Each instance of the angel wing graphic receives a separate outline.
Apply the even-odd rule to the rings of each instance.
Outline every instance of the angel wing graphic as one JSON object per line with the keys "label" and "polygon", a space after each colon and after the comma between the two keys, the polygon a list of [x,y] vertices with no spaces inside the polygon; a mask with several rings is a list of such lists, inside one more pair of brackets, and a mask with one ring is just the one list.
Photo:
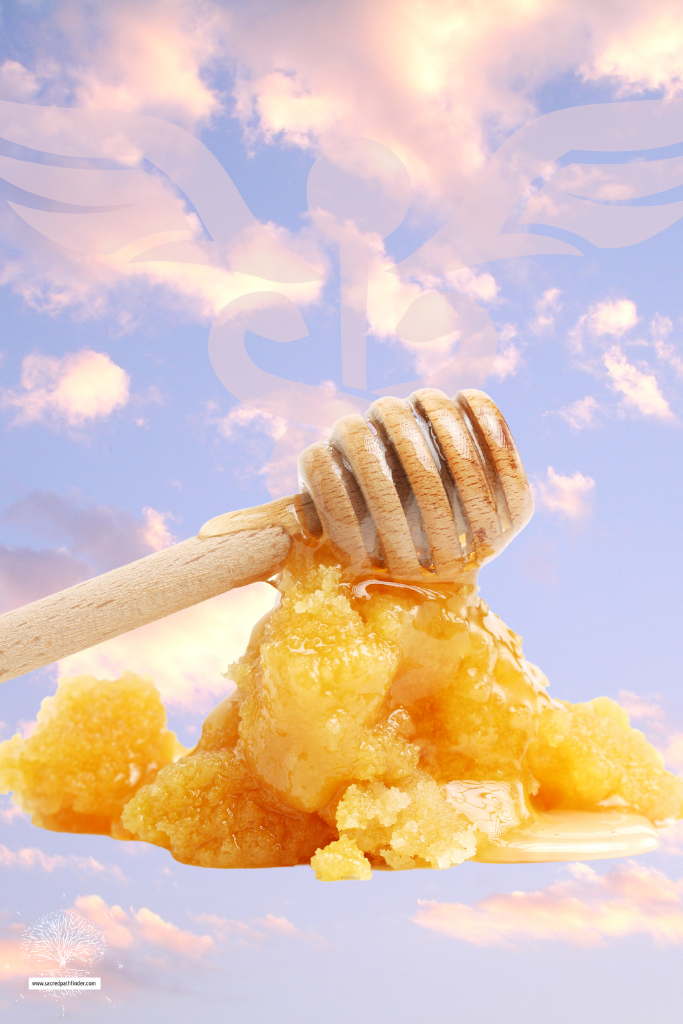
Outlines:
{"label": "angel wing graphic", "polygon": [[[284,283],[315,281],[321,276],[265,229],[251,213],[225,169],[201,142],[184,129],[155,117],[140,114],[35,106],[0,100],[0,138],[25,149],[23,158],[0,156],[0,177],[26,192],[26,201],[9,203],[17,214],[44,236],[61,245],[80,252],[115,253],[131,242],[167,232],[186,232],[190,237],[193,225],[162,179],[143,169],[143,161],[167,177],[190,200],[212,240],[177,239],[156,245],[134,257],[133,262],[154,260],[205,264]],[[30,160],[38,155],[44,161],[46,156],[117,162],[120,168],[67,167]],[[63,204],[62,211],[46,210],[31,202],[31,195]]]}
{"label": "angel wing graphic", "polygon": [[[563,109],[538,117],[512,134],[488,160],[452,218],[424,245],[399,265],[399,272],[407,276],[444,273],[498,259],[530,255],[560,254],[583,255],[577,245],[582,239],[599,248],[630,246],[660,233],[683,216],[683,201],[673,190],[683,184],[683,100],[654,100],[595,104]],[[681,152],[657,152],[679,146]]]}
{"label": "angel wing graphic", "polygon": [[[135,242],[143,246],[131,262],[170,261],[220,267],[281,284],[320,280],[320,275],[255,219],[222,165],[195,136],[171,123],[143,114],[35,106],[0,100],[0,177],[20,192],[9,204],[18,216],[51,241],[80,252],[114,253]],[[488,161],[446,225],[395,269],[405,279],[443,278],[448,272],[498,259],[547,254],[582,255],[581,243],[605,248],[632,245],[661,232],[683,216],[683,100],[595,104],[559,110],[535,119],[511,135]],[[323,429],[344,413],[365,409],[374,397],[391,392],[403,397],[419,386],[437,386],[449,391],[484,383],[496,354],[496,331],[484,308],[458,292],[433,291],[420,295],[404,313],[396,327],[397,335],[418,346],[460,331],[459,353],[438,370],[406,383],[370,392],[365,390],[365,354],[368,224],[384,236],[404,218],[410,198],[408,178],[398,158],[379,144],[366,139],[361,147],[340,147],[365,166],[365,187],[371,182],[369,205],[359,205],[354,183],[340,206],[338,166],[325,178],[317,161],[309,179],[309,204],[315,222],[340,243],[342,270],[342,350],[345,386],[335,392],[270,375],[251,360],[244,345],[247,330],[284,343],[309,333],[295,304],[275,289],[236,298],[218,314],[210,335],[210,358],[218,376],[235,397],[291,421]],[[192,204],[209,237],[199,241],[181,196]],[[392,193],[386,205],[376,183],[385,182]]]}

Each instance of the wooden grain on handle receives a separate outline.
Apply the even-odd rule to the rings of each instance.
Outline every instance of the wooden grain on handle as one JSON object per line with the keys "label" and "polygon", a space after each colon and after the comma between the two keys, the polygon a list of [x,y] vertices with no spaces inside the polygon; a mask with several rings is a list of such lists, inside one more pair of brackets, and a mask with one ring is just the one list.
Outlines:
{"label": "wooden grain on handle", "polygon": [[195,537],[142,559],[0,616],[0,683],[44,666],[106,640],[237,587],[268,578],[282,568],[291,547],[292,538],[282,524],[246,529],[250,523],[248,509],[235,524],[240,531],[203,539]]}

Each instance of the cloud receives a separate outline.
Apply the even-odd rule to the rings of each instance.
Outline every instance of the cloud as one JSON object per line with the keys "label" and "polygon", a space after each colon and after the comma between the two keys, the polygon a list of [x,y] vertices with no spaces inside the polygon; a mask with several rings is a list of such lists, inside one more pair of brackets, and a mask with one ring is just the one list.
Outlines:
{"label": "cloud", "polygon": [[678,376],[683,376],[683,358],[679,355],[678,350],[674,345],[666,340],[673,330],[673,324],[670,318],[655,313],[650,325],[650,332],[653,340],[652,344],[659,359],[672,367]]}
{"label": "cloud", "polygon": [[144,906],[135,912],[132,907],[127,914],[119,905],[108,906],[98,894],[76,897],[75,906],[80,913],[104,932],[107,943],[115,949],[129,949],[147,946],[157,947],[191,960],[199,960],[214,950],[216,944],[210,935],[201,935],[181,929]]}
{"label": "cloud", "polygon": [[35,490],[8,506],[2,517],[3,521],[19,526],[23,530],[65,545],[77,555],[84,557],[102,571],[133,561],[169,545],[174,540],[165,525],[171,514],[146,507],[141,520],[125,510],[90,502],[76,491],[66,496],[47,491]]}
{"label": "cloud", "polygon": [[82,427],[87,421],[108,416],[128,403],[130,379],[127,373],[105,354],[83,349],[60,358],[33,353],[23,358],[20,389],[0,389],[0,407],[17,410],[11,425],[23,425],[33,422],[42,422],[54,426]]}
{"label": "cloud", "polygon": [[[627,334],[640,320],[635,303],[627,298],[615,301],[606,301],[595,304],[578,320],[569,337],[574,353],[583,353],[589,341],[594,353],[577,365],[594,376],[606,379],[609,389],[621,399],[618,406],[605,406],[602,411],[609,413],[610,409],[621,415],[628,411],[675,423],[676,418],[660,388],[657,378],[647,365],[640,368],[629,361],[622,345],[612,343]],[[671,320],[657,313],[650,322],[651,343],[641,339],[625,343],[630,346],[647,347],[652,346],[661,361],[673,367],[677,373],[683,373],[683,361],[678,355],[676,348],[666,339],[673,328]],[[595,426],[597,422],[596,414],[601,408],[597,399],[591,395],[559,410],[559,414],[575,429]]]}
{"label": "cloud", "polygon": [[134,914],[134,918],[138,932],[142,939],[149,944],[161,947],[188,957],[199,958],[214,949],[214,941],[209,935],[200,936],[188,931],[182,930],[172,923],[165,921],[157,914],[148,909],[143,907]]}
{"label": "cloud", "polygon": [[658,830],[661,845],[660,850],[663,854],[675,856],[683,854],[683,821],[679,820],[673,824]]}
{"label": "cloud", "polygon": [[557,513],[569,519],[579,520],[588,516],[591,511],[590,497],[595,486],[595,481],[577,471],[572,476],[565,476],[556,472],[553,467],[549,465],[546,479],[533,481],[532,488],[535,500],[538,506]]}
{"label": "cloud", "polygon": [[[31,26],[40,60],[30,67],[6,61],[6,74],[27,97],[38,83],[37,102],[150,112],[197,130],[231,106],[248,139],[316,149],[321,142],[348,134],[374,138],[394,149],[407,165],[417,192],[417,216],[426,204],[442,223],[504,135],[537,114],[535,96],[548,81],[581,67],[587,76],[604,74],[620,88],[632,80],[608,54],[622,52],[625,32],[638,39],[643,16],[638,0],[625,0],[614,17],[588,3],[529,4],[526,0],[492,0],[488,5],[453,5],[451,0],[426,0],[417,9],[411,0],[380,0],[371,6],[356,2],[283,5],[260,1],[239,5],[183,0],[151,0],[142,9],[131,0],[96,7],[73,0]],[[48,311],[77,306],[84,315],[120,315],[118,287],[125,284],[127,313],[152,291],[167,306],[206,319],[239,294],[263,289],[262,280],[188,264],[158,263],[123,265],[121,256],[87,259],[33,246],[30,261],[12,256],[5,264],[1,278],[28,301]],[[278,288],[302,304],[320,299],[320,283]],[[652,0],[658,11],[680,24],[680,12],[667,0]],[[490,300],[493,278],[477,274],[479,297]],[[538,313],[536,329],[547,328],[553,317],[551,308]]]}
{"label": "cloud", "polygon": [[66,551],[36,550],[24,547],[11,548],[0,544],[0,614],[71,586],[92,576],[92,569],[89,564]]}
{"label": "cloud", "polygon": [[449,0],[427,0],[417,7],[409,0],[379,0],[375,4],[322,2],[278,5],[258,0],[248,4],[195,3],[190,0],[151,0],[142,7],[131,0],[97,7],[73,0],[30,24],[41,66],[8,70],[27,95],[36,77],[44,83],[40,101],[127,110],[142,110],[192,126],[204,123],[222,109],[226,98],[221,92],[226,68],[231,72],[234,109],[249,136],[308,147],[323,136],[346,134],[375,138],[395,149],[408,165],[414,182],[424,191],[452,197],[480,167],[487,152],[504,133],[535,114],[534,95],[538,87],[566,72],[580,70],[585,78],[607,78],[618,90],[651,87],[675,88],[680,82],[681,13],[675,0],[652,0],[645,12],[639,0],[625,0],[612,12],[588,2],[531,4],[523,0],[493,0],[485,5],[455,5]]}
{"label": "cloud", "polygon": [[[8,286],[28,307],[53,316],[68,309],[80,319],[109,317],[122,333],[130,332],[148,318],[158,327],[160,320],[182,317],[192,321],[211,322],[221,309],[236,298],[274,288],[302,308],[318,300],[324,280],[296,284],[271,284],[260,277],[192,263],[156,261],[130,262],[135,256],[156,245],[189,237],[187,232],[164,232],[141,238],[111,255],[84,254],[56,246],[22,223],[11,209],[0,211],[0,230],[5,242],[4,257],[0,271],[0,286]],[[307,227],[297,234],[266,224],[294,251],[301,250],[310,263],[315,261]]]}
{"label": "cloud", "polygon": [[257,430],[277,441],[283,434],[287,427],[287,420],[265,411],[242,404],[235,406],[224,416],[215,416],[216,403],[209,403],[207,407],[207,422],[214,424],[222,437],[231,440],[241,436],[244,430]]}
{"label": "cloud", "polygon": [[38,43],[33,52],[43,53],[44,88],[42,102],[63,103],[69,99],[74,105],[100,109],[142,111],[171,119],[190,128],[207,121],[223,107],[220,92],[207,81],[206,70],[220,56],[223,39],[216,5],[191,3],[186,0],[150,0],[143,8],[131,0],[121,0],[117,4],[93,8],[86,3],[70,2],[41,18],[33,31]]}
{"label": "cloud", "polygon": [[322,430],[308,429],[292,424],[278,440],[273,448],[268,465],[264,469],[268,477],[268,487],[272,498],[282,497],[296,493],[299,489],[298,462],[303,451],[314,443],[327,440],[330,431]]}
{"label": "cloud", "polygon": [[[683,19],[673,0],[652,0],[645,17],[640,0],[624,0],[616,13],[587,2],[530,4],[525,0],[493,0],[485,5],[453,5],[452,0],[426,0],[417,7],[411,0],[381,0],[371,5],[359,3],[273,4],[270,0],[234,5],[186,0],[151,0],[142,8],[131,0],[95,7],[80,0],[71,0],[30,26],[39,60],[31,68],[9,60],[1,67],[9,86],[29,98],[39,85],[38,102],[153,113],[198,130],[230,106],[248,138],[308,148],[343,135],[366,136],[387,144],[405,161],[418,192],[417,210],[430,203],[442,223],[503,137],[537,113],[537,90],[563,74],[581,69],[585,77],[605,77],[615,90],[634,87],[634,52],[646,67],[661,56],[656,72],[666,89],[677,88],[675,45]],[[236,295],[263,285],[202,267],[156,263],[123,269],[114,262],[62,257],[63,272],[48,259],[42,272],[9,259],[2,278],[28,299],[58,308],[79,303],[93,316],[103,309],[108,291],[128,275],[152,287],[165,284],[164,299],[186,307],[218,309]],[[318,287],[308,288],[308,302],[320,295]]]}
{"label": "cloud", "polygon": [[608,342],[622,337],[639,322],[636,305],[632,300],[622,299],[620,300],[607,300],[590,305],[587,313],[581,315],[569,334],[569,340],[572,350],[576,353],[583,352],[586,341],[604,348],[606,338]]}
{"label": "cloud", "polygon": [[531,329],[536,333],[540,333],[552,329],[555,324],[555,314],[561,310],[562,306],[560,299],[562,293],[560,289],[555,287],[545,290],[540,299],[536,302],[535,307],[536,316],[531,325]]}
{"label": "cloud", "polygon": [[120,906],[116,905],[108,906],[101,896],[93,895],[76,897],[75,904],[76,909],[93,924],[102,929],[108,945],[116,949],[127,949],[135,945],[135,936],[130,925],[130,919]]}
{"label": "cloud", "polygon": [[27,974],[27,964],[23,954],[20,938],[10,938],[0,938],[0,982],[5,982],[17,977],[26,979]]}
{"label": "cloud", "polygon": [[533,93],[542,83],[588,60],[585,74],[596,73],[603,56],[627,27],[643,17],[635,0],[621,4],[617,20],[587,3],[530,5],[522,0],[497,0],[485,5],[454,5],[448,0],[428,0],[417,7],[409,0],[384,0],[369,6],[361,3],[333,4],[328,1],[314,5],[287,5],[279,9],[256,2],[231,13],[232,49],[241,55],[234,90],[235,110],[249,136],[309,147],[322,137],[350,135],[374,138],[392,148],[406,163],[412,179],[423,194],[454,196],[482,165],[492,141],[534,114]]}
{"label": "cloud", "polygon": [[631,300],[623,299],[615,301],[603,301],[592,306],[585,318],[586,327],[591,334],[596,337],[606,336],[616,338],[620,338],[639,322],[636,304]]}
{"label": "cloud", "polygon": [[274,604],[276,593],[267,583],[256,583],[211,599],[83,651],[59,662],[59,674],[65,676],[91,674],[98,678],[118,678],[124,670],[151,675],[165,704],[203,713],[233,688],[222,676],[230,664],[244,653],[252,627]]}
{"label": "cloud", "polygon": [[491,303],[495,301],[501,288],[492,274],[487,272],[478,273],[469,267],[464,267],[448,274],[448,280],[461,292],[478,301]]}
{"label": "cloud", "polygon": [[670,365],[676,372],[677,376],[683,376],[683,359],[679,356],[678,351],[674,345],[660,340],[655,340],[653,343],[657,355],[660,360]]}
{"label": "cloud", "polygon": [[501,381],[509,377],[515,376],[522,363],[522,356],[521,349],[516,346],[513,342],[509,342],[496,356],[490,375],[496,380]]}
{"label": "cloud", "polygon": [[203,914],[189,914],[196,923],[207,925],[218,939],[235,943],[239,945],[259,945],[273,938],[299,939],[320,946],[328,946],[329,942],[317,934],[300,929],[285,917],[268,914],[261,918],[255,918],[250,923],[202,913]]}
{"label": "cloud", "polygon": [[142,520],[126,511],[89,502],[76,492],[66,497],[52,492],[34,491],[10,505],[3,514],[2,520],[58,544],[59,548],[38,550],[26,547],[8,547],[0,545],[0,608],[5,611],[78,583],[92,575],[141,558],[170,544],[173,540],[166,524],[171,514],[145,507]]}
{"label": "cloud", "polygon": [[664,709],[658,704],[651,700],[645,699],[632,691],[624,690],[619,690],[617,701],[628,713],[631,718],[644,720],[650,722],[660,722],[664,719],[665,715]]}
{"label": "cloud", "polygon": [[583,77],[590,80],[606,77],[614,79],[618,83],[620,96],[636,94],[648,90],[663,90],[669,96],[679,94],[683,83],[683,24],[679,5],[669,0],[648,5],[648,10],[632,8],[624,19],[617,19],[603,31],[604,44],[582,68]]}
{"label": "cloud", "polygon": [[27,847],[13,851],[0,843],[0,867],[5,868],[20,867],[26,869],[37,867],[50,874],[57,868],[69,868],[91,874],[110,874],[121,881],[125,878],[117,865],[104,865],[91,856],[85,857],[74,855],[65,856],[48,854],[36,847]]}
{"label": "cloud", "polygon": [[683,943],[683,879],[674,882],[660,871],[630,862],[616,866],[602,876],[585,864],[574,864],[568,867],[571,878],[535,892],[520,891],[489,896],[471,906],[455,903],[420,902],[421,910],[412,918],[416,924],[478,946],[511,946],[540,941],[553,941],[591,948],[602,946],[611,940],[637,935],[647,936],[659,945]]}
{"label": "cloud", "polygon": [[678,732],[670,735],[666,744],[662,751],[667,767],[671,770],[679,773],[683,773],[683,733]]}
{"label": "cloud", "polygon": [[0,67],[0,98],[15,101],[28,101],[37,93],[40,87],[37,77],[18,62],[13,60],[6,60]]}
{"label": "cloud", "polygon": [[165,512],[161,512],[150,507],[146,507],[142,510],[145,518],[142,530],[142,542],[154,552],[162,550],[174,543],[174,538],[165,524],[172,514]]}
{"label": "cloud", "polygon": [[254,928],[243,921],[224,918],[216,915],[202,913],[189,915],[198,924],[208,926],[220,941],[232,941],[239,945],[257,945],[263,942],[267,937],[264,932]]}
{"label": "cloud", "polygon": [[608,374],[610,386],[613,391],[622,395],[625,406],[636,410],[646,416],[652,416],[661,420],[672,421],[676,418],[661,390],[654,374],[645,373],[629,363],[620,346],[612,346],[604,356],[604,364]]}
{"label": "cloud", "polygon": [[7,795],[0,795],[0,818],[6,825],[10,825],[18,820],[22,820],[26,822],[30,820],[28,816],[22,809],[12,802],[11,796]]}
{"label": "cloud", "polygon": [[597,413],[600,408],[598,401],[592,396],[586,396],[558,410],[558,414],[575,430],[588,428],[596,426],[598,422]]}

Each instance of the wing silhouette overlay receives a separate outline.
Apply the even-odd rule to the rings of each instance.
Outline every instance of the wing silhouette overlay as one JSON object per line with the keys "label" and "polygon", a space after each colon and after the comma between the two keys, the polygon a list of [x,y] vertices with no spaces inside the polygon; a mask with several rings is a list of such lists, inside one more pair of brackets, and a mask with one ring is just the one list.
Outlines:
{"label": "wing silhouette overlay", "polygon": [[[130,262],[167,261],[204,264],[284,283],[297,283],[318,280],[321,276],[255,219],[223,166],[194,135],[164,120],[144,114],[38,106],[0,100],[0,139],[34,152],[41,162],[0,155],[0,177],[28,194],[24,200],[9,202],[16,213],[39,233],[72,250],[94,253],[114,253],[133,243],[150,238],[151,247],[135,256]],[[191,201],[212,240],[193,240],[194,228],[181,199],[168,188],[164,175]],[[48,162],[51,157],[102,160],[119,165],[114,169],[56,166]],[[172,240],[152,238],[170,232],[177,236]],[[148,165],[162,174],[146,171]],[[51,204],[59,209],[43,209]]]}
{"label": "wing silhouette overlay", "polygon": [[[513,133],[484,165],[453,217],[428,241],[396,268],[401,275],[439,274],[501,258],[548,254],[583,255],[576,246],[582,239],[597,247],[619,247],[634,244],[656,235],[683,216],[683,192],[672,191],[683,185],[683,100],[656,100],[595,104],[563,109],[541,116]],[[678,147],[682,152],[657,152],[668,147]],[[565,232],[578,238],[556,237]]]}

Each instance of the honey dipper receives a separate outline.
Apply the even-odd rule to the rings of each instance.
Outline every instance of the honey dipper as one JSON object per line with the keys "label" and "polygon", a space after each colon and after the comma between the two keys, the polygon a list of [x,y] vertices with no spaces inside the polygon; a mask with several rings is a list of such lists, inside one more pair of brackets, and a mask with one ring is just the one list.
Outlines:
{"label": "honey dipper", "polygon": [[302,493],[273,501],[260,507],[226,513],[208,521],[195,537],[0,616],[0,681],[6,681],[229,590],[271,577],[283,568],[294,539],[312,540],[326,535],[336,556],[358,576],[385,570],[397,581],[448,582],[470,579],[483,563],[498,554],[529,520],[534,507],[524,469],[509,428],[494,402],[480,390],[461,390],[453,401],[436,389],[422,389],[403,400],[387,397],[375,401],[364,415],[346,416],[335,423],[329,441],[316,443],[304,451],[299,460]]}

